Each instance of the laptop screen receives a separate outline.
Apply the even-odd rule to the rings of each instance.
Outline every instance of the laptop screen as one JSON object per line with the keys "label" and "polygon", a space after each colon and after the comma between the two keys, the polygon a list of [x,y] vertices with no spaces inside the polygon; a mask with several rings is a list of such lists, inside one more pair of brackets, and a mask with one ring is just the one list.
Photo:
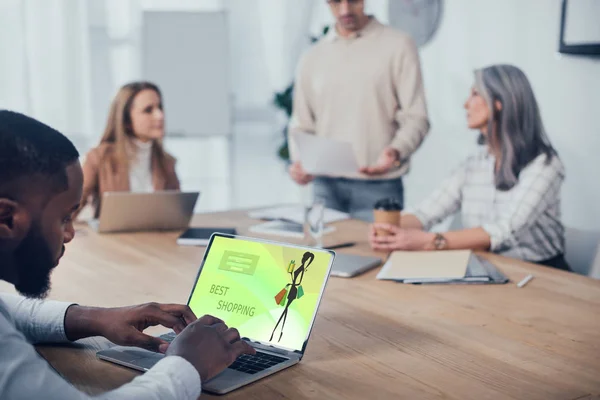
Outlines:
{"label": "laptop screen", "polygon": [[219,236],[215,236],[206,254],[203,266],[189,300],[189,306],[198,317],[209,314],[222,319],[228,326],[237,328],[242,337],[288,349],[302,351],[311,329],[332,262],[333,254],[327,251],[314,249],[307,249],[272,243]]}

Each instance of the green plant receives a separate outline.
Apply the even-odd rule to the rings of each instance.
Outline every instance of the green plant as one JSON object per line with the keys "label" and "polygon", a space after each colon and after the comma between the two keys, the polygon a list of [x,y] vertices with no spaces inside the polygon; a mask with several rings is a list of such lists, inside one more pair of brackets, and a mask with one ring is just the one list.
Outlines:
{"label": "green plant", "polygon": [[[278,148],[278,156],[285,161],[289,161],[288,134],[289,119],[291,118],[293,107],[293,98],[294,84],[293,82],[282,91],[275,93],[273,100],[274,105],[285,112],[288,118],[288,122],[284,128],[283,131],[284,140],[282,145]],[[311,37],[311,43],[314,43],[327,34],[329,30],[329,26],[324,26],[321,37]]]}
{"label": "green plant", "polygon": [[289,120],[292,114],[293,100],[293,91],[294,85],[292,82],[285,90],[281,92],[276,93],[274,99],[274,105],[279,108],[283,110],[286,114],[288,118],[288,122],[283,130],[284,141],[278,150],[278,157],[285,161],[289,161],[290,157],[289,155],[288,140],[288,130]]}

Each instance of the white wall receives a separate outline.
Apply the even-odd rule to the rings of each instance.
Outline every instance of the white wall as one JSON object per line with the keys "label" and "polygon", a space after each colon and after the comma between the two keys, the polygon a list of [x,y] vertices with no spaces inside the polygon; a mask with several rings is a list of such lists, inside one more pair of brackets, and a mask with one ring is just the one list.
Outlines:
{"label": "white wall", "polygon": [[87,0],[89,40],[89,51],[91,59],[92,102],[93,108],[91,136],[93,140],[88,144],[96,143],[104,129],[109,106],[117,91],[124,83],[143,78],[142,53],[143,40],[142,35],[143,11],[188,11],[192,12],[205,11],[211,12],[224,10],[223,0]]}
{"label": "white wall", "polygon": [[[325,0],[224,0],[225,8],[230,12],[232,75],[232,83],[236,109],[263,109],[269,106],[275,92],[285,89],[293,80],[299,55],[310,45],[310,36],[319,36],[324,26],[332,24],[333,20],[328,6]],[[387,5],[389,0],[368,0],[366,4],[367,12],[374,14],[381,22],[387,22]]]}
{"label": "white wall", "polygon": [[232,86],[234,93],[234,103],[236,108],[250,108],[259,106],[265,107],[271,95],[267,64],[265,57],[265,49],[260,28],[260,10],[256,1],[228,0],[226,8],[229,12],[230,33],[231,41],[231,59],[233,63],[231,67],[232,77]]}
{"label": "white wall", "polygon": [[310,44],[309,27],[313,14],[314,4],[323,2],[320,0],[225,0],[225,7],[229,14],[230,26],[232,71],[232,84],[236,110],[263,110],[269,107],[275,93],[286,88],[292,82],[299,54]]}
{"label": "white wall", "polygon": [[0,108],[6,108],[32,115],[44,122],[53,126],[69,135],[80,136],[88,132],[91,109],[89,78],[89,69],[86,26],[87,4],[83,2],[71,2],[64,0],[37,2],[18,0],[1,0],[0,5]]}
{"label": "white wall", "polygon": [[473,80],[472,71],[476,68],[497,63],[511,63],[523,69],[531,81],[541,109],[542,117],[550,138],[566,166],[567,177],[563,189],[563,219],[567,225],[584,229],[600,229],[600,186],[598,182],[600,145],[600,123],[597,116],[600,112],[600,59],[564,56],[557,53],[559,35],[561,0],[447,0],[441,25],[434,39],[421,50],[421,57],[432,129],[422,148],[415,154],[412,171],[406,181],[407,205],[413,205],[433,190],[454,166],[474,148],[476,133],[466,128],[463,104]]}

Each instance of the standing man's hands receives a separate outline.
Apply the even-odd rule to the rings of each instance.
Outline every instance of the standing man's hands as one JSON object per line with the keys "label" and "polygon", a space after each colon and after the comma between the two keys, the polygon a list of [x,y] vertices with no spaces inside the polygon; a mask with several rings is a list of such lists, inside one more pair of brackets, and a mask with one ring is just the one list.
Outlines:
{"label": "standing man's hands", "polygon": [[[383,151],[374,165],[363,167],[359,169],[359,172],[370,176],[381,175],[388,173],[391,169],[401,166],[400,157],[400,153],[395,149],[391,147],[387,147]],[[303,169],[302,165],[298,160],[290,165],[288,170],[291,177],[294,181],[300,185],[305,185],[314,180],[314,176],[309,174]]]}
{"label": "standing man's hands", "polygon": [[204,316],[191,324],[180,333],[170,345],[166,351],[166,355],[179,356],[184,358],[195,367],[200,375],[202,383],[209,380],[221,372],[235,361],[242,354],[253,354],[257,353],[248,343],[240,339],[239,332],[234,328],[229,328],[220,320],[211,316]]}
{"label": "standing man's hands", "polygon": [[290,165],[288,170],[291,177],[297,184],[302,185],[306,185],[314,179],[314,176],[309,174],[303,169],[302,165],[298,160]]}
{"label": "standing man's hands", "polygon": [[390,171],[392,168],[400,166],[400,153],[395,149],[391,147],[386,147],[383,151],[374,165],[360,168],[359,172],[371,176],[384,174]]}

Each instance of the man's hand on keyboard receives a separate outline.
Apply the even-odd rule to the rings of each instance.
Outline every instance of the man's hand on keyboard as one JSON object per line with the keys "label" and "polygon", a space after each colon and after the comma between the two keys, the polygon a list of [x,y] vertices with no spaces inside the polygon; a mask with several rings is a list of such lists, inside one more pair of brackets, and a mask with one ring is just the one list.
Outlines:
{"label": "man's hand on keyboard", "polygon": [[239,332],[234,328],[229,328],[219,319],[209,316],[204,316],[186,327],[168,347],[166,354],[181,356],[192,364],[198,371],[203,382],[217,375],[230,365],[242,354],[256,354],[255,350],[247,343],[240,339]]}
{"label": "man's hand on keyboard", "polygon": [[135,346],[164,353],[168,347],[168,343],[162,339],[144,334],[144,330],[151,326],[161,325],[172,329],[178,334],[189,324],[196,321],[196,316],[187,305],[148,303],[136,306],[113,308],[91,308],[74,305],[68,308],[65,318],[65,330],[70,341],[92,336],[103,336],[118,345]]}

